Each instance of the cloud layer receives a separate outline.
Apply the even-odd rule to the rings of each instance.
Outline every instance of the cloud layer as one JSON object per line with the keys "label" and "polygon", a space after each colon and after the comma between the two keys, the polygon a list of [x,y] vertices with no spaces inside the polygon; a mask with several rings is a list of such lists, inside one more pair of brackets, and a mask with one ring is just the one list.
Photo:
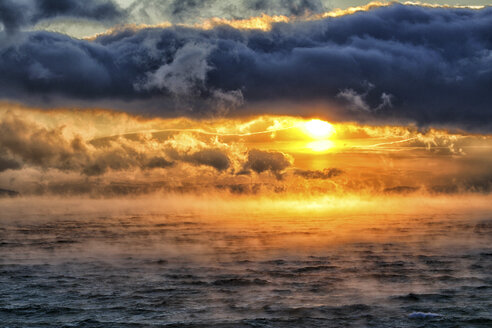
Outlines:
{"label": "cloud layer", "polygon": [[30,27],[41,21],[56,18],[78,18],[94,20],[102,22],[114,23],[121,20],[125,15],[124,11],[116,4],[110,0],[84,0],[83,2],[76,0],[53,1],[49,0],[2,0],[0,3],[0,23],[8,33],[14,32],[21,28]]}
{"label": "cloud layer", "polygon": [[328,9],[327,1],[321,0],[232,0],[228,1],[216,0],[139,0],[133,2],[126,10],[128,16],[132,21],[137,23],[154,24],[166,21],[174,23],[185,23],[192,24],[203,19],[218,17],[225,19],[244,19],[262,14],[274,15],[301,16],[308,13],[321,13]]}
{"label": "cloud layer", "polygon": [[0,188],[18,191],[24,194],[36,194],[40,193],[109,195],[117,193],[144,193],[156,191],[191,192],[201,193],[213,190],[227,190],[234,193],[267,193],[290,192],[299,194],[366,193],[402,194],[420,192],[435,193],[492,192],[491,158],[492,136],[455,134],[442,130],[423,131],[412,127],[384,126],[364,126],[352,124],[334,124],[333,149],[326,152],[313,151],[309,148],[313,138],[303,130],[304,122],[298,118],[273,116],[242,119],[191,120],[187,119],[157,119],[147,120],[126,114],[106,111],[44,111],[0,106]]}
{"label": "cloud layer", "polygon": [[[15,38],[4,32],[0,37],[0,97],[47,106],[61,105],[101,106],[166,116],[223,114],[234,107],[235,115],[270,112],[268,104],[297,104],[297,114],[303,115],[303,104],[324,103],[322,114],[340,119],[411,121],[424,125],[452,125],[472,129],[491,130],[492,76],[492,7],[479,10],[448,8],[431,8],[396,4],[350,15],[313,21],[274,24],[270,31],[242,30],[221,26],[208,30],[179,27],[120,30],[91,41],[70,38],[65,35],[43,31],[18,33]],[[276,106],[276,113],[292,111],[289,107]],[[93,1],[93,6],[110,6],[106,3]],[[67,9],[68,15],[76,9]]]}

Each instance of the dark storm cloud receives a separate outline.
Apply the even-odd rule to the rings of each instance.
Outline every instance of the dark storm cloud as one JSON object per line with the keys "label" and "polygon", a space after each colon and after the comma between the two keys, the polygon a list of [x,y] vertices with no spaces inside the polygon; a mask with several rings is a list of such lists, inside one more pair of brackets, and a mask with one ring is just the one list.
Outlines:
{"label": "dark storm cloud", "polygon": [[474,129],[491,129],[492,75],[492,8],[479,10],[432,8],[396,5],[341,17],[309,22],[281,23],[274,25],[271,31],[237,30],[223,26],[210,30],[203,30],[178,27],[120,31],[100,37],[91,42],[47,32],[24,33],[15,41],[2,42],[0,49],[0,97],[50,105],[82,104],[86,106],[103,105],[162,115],[200,115],[221,112],[237,107],[264,112],[266,103],[285,102],[300,104],[307,102],[328,102],[326,114],[342,119],[414,121],[422,125],[445,124]]}
{"label": "dark storm cloud", "polygon": [[255,0],[251,1],[243,1],[246,7],[260,11],[265,12],[271,12],[278,13],[283,11],[283,14],[292,15],[302,15],[308,13],[313,13],[320,12],[326,9],[322,1],[318,0],[279,0],[275,1],[267,0]]}
{"label": "dark storm cloud", "polygon": [[219,0],[137,0],[130,5],[127,10],[130,19],[137,22],[152,23],[158,23],[163,21],[167,21],[177,23],[196,23],[197,20],[215,17],[230,19],[243,19],[264,14],[276,15],[299,16],[309,13],[318,13],[328,10],[327,6],[320,0],[231,0],[227,1]]}
{"label": "dark storm cloud", "polygon": [[125,15],[121,8],[110,0],[85,0],[83,1],[75,0],[0,0],[0,22],[8,32],[12,32],[24,27],[28,27],[34,25],[40,21],[53,18],[60,17],[82,18],[95,20],[103,22],[105,21],[114,22]]}

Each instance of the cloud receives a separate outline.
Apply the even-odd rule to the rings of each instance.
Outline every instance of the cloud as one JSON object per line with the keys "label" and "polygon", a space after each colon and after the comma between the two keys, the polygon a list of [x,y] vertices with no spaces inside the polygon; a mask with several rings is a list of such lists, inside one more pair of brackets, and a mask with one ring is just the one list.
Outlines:
{"label": "cloud", "polygon": [[207,73],[211,68],[207,62],[207,58],[212,49],[210,45],[201,45],[193,43],[188,43],[176,51],[175,55],[171,63],[162,65],[154,72],[147,74],[147,79],[137,85],[137,88],[166,90],[172,94],[178,96],[184,96],[198,92],[198,89],[203,88],[205,83]]}
{"label": "cloud", "polygon": [[20,169],[21,167],[21,166],[18,162],[13,159],[9,158],[5,158],[1,156],[0,157],[0,172],[2,172],[9,169]]}
{"label": "cloud", "polygon": [[344,173],[342,170],[335,168],[331,168],[329,169],[325,169],[321,171],[319,170],[302,170],[298,169],[294,171],[294,174],[302,177],[306,179],[322,179],[324,180],[333,178],[340,175]]}
{"label": "cloud", "polygon": [[[355,108],[367,115],[371,108],[378,109],[371,113],[375,118],[394,117],[416,121],[423,124],[448,123],[474,127],[487,124],[487,111],[490,95],[487,91],[492,82],[489,30],[491,10],[436,9],[413,6],[394,5],[354,15],[302,23],[278,24],[271,32],[243,31],[219,27],[211,31],[177,28],[124,31],[101,37],[93,42],[73,39],[62,35],[43,32],[28,33],[15,44],[7,43],[1,48],[0,61],[2,96],[20,99],[63,99],[90,103],[115,100],[143,100],[159,112],[167,113],[178,110],[180,98],[192,97],[190,106],[198,113],[210,111],[218,104],[213,98],[230,102],[234,105],[268,101],[327,101],[350,100],[350,108]],[[361,81],[371,81],[374,87],[362,94],[357,92]],[[472,41],[465,36],[471,33],[475,36]],[[357,118],[358,113],[343,114]],[[449,21],[446,25],[439,24],[443,20]]]}
{"label": "cloud", "polygon": [[262,14],[276,15],[299,16],[309,13],[320,13],[325,11],[329,8],[323,1],[319,0],[232,0],[228,1],[214,0],[139,0],[133,2],[127,9],[128,15],[133,22],[151,24],[160,23],[164,21],[192,24],[198,21],[215,17],[230,19],[243,19]]}
{"label": "cloud", "polygon": [[384,92],[381,95],[381,103],[374,109],[377,111],[386,108],[390,108],[394,105],[392,105],[392,100],[393,96]]}
{"label": "cloud", "polygon": [[[412,121],[422,125],[445,124],[474,129],[490,129],[491,116],[489,106],[492,101],[492,57],[491,53],[492,7],[479,10],[423,7],[394,4],[390,6],[340,17],[307,22],[278,23],[270,31],[240,30],[222,26],[209,30],[178,27],[118,31],[91,41],[73,39],[67,36],[43,31],[24,33],[16,41],[2,42],[0,49],[0,97],[49,106],[66,104],[88,106],[102,106],[167,116],[172,115],[206,115],[216,113],[221,101],[229,103],[224,107],[238,106],[258,112],[268,112],[268,107],[260,104],[282,102],[302,104],[308,102],[327,102],[326,115],[351,120],[393,120]],[[369,81],[373,86],[368,92],[361,88],[360,81]],[[351,111],[343,108],[354,106],[359,110]],[[287,107],[276,110],[287,112]]]}
{"label": "cloud", "polygon": [[[181,149],[171,140],[159,140],[159,138],[139,136],[133,139],[119,136],[93,140],[84,140],[79,136],[68,137],[64,133],[64,127],[58,127],[49,129],[14,114],[8,113],[0,121],[0,172],[10,169],[16,170],[26,166],[35,167],[45,170],[55,169],[67,172],[75,172],[89,176],[101,176],[109,171],[121,171],[150,170],[160,168],[172,168],[178,163],[187,163],[198,166],[202,165],[214,168],[218,171],[225,171],[230,167],[231,162],[226,152],[213,145],[202,144],[199,149],[190,148],[187,152]],[[158,145],[159,149],[155,149],[153,145]]]}
{"label": "cloud", "polygon": [[477,193],[490,194],[492,191],[492,176],[489,174],[484,176],[468,177],[463,178],[443,184],[429,186],[428,190],[432,193],[443,194],[471,193],[469,192]]}
{"label": "cloud", "polygon": [[272,151],[272,152],[253,149],[248,152],[247,159],[242,169],[245,171],[251,170],[258,173],[269,171],[275,175],[277,179],[281,179],[283,171],[291,165],[290,161],[284,153]]}
{"label": "cloud", "polygon": [[419,187],[407,186],[395,186],[397,187],[392,187],[386,188],[382,191],[385,193],[390,194],[408,194],[416,192],[420,189]]}
{"label": "cloud", "polygon": [[361,95],[352,89],[344,89],[336,96],[345,100],[349,103],[349,109],[356,111],[370,112],[371,110],[369,106],[365,101],[364,99],[364,95]]}
{"label": "cloud", "polygon": [[0,3],[0,22],[8,33],[16,32],[20,28],[33,26],[40,21],[60,17],[82,18],[96,20],[102,22],[106,21],[113,23],[124,16],[124,11],[111,0],[84,0],[83,2],[76,0],[65,0],[61,1],[43,0],[2,0]]}
{"label": "cloud", "polygon": [[205,149],[196,152],[190,155],[185,155],[187,156],[182,157],[184,161],[197,165],[205,165],[213,167],[219,171],[223,171],[229,168],[230,164],[230,161],[227,155],[222,150],[218,149]]}
{"label": "cloud", "polygon": [[187,104],[188,99],[200,96],[204,94],[211,106],[215,105],[218,112],[225,113],[229,107],[237,107],[242,103],[243,99],[242,94],[240,90],[232,90],[227,92],[210,87],[205,88],[207,74],[212,68],[206,60],[214,48],[209,44],[198,44],[193,42],[189,42],[177,50],[172,61],[161,66],[155,72],[149,72],[143,80],[135,84],[136,90],[159,90],[165,92],[175,98],[178,104],[192,106],[192,104]]}
{"label": "cloud", "polygon": [[153,157],[149,159],[146,165],[146,168],[152,169],[155,168],[166,168],[170,167],[174,165],[174,162],[169,161],[162,157]]}
{"label": "cloud", "polygon": [[392,101],[391,103],[392,96],[384,92],[381,95],[381,103],[374,108],[371,108],[367,102],[366,99],[369,95],[371,91],[375,87],[372,83],[366,82],[363,84],[366,90],[362,93],[358,93],[358,92],[352,89],[345,89],[341,91],[337,94],[337,98],[343,99],[347,103],[348,109],[353,111],[368,112],[377,111],[382,109],[386,107],[392,107]]}
{"label": "cloud", "polygon": [[72,140],[68,140],[63,136],[61,128],[49,130],[38,126],[32,123],[12,115],[3,118],[0,122],[0,150],[7,156],[2,158],[3,165],[7,168],[19,168],[24,164],[32,165],[44,168],[56,168],[62,170],[71,170],[79,167],[80,163],[87,160],[87,154],[82,150],[83,146],[80,143],[80,139],[76,138]]}
{"label": "cloud", "polygon": [[[492,189],[490,169],[492,162],[488,151],[492,142],[491,136],[430,129],[424,132],[414,127],[382,126],[361,126],[350,124],[336,124],[338,148],[328,154],[297,152],[305,147],[297,141],[300,135],[295,131],[287,130],[274,136],[254,131],[270,131],[268,127],[289,126],[294,122],[299,122],[297,117],[261,117],[248,120],[240,119],[232,120],[148,119],[132,115],[97,110],[73,112],[69,109],[45,112],[38,110],[13,107],[0,111],[0,188],[16,190],[26,194],[51,192],[58,193],[105,195],[127,193],[142,193],[158,191],[195,192],[215,189],[235,193],[254,193],[263,194],[281,192],[304,194],[321,194],[346,192],[386,194],[404,194],[408,192],[433,193],[466,193],[471,192],[490,193]],[[314,169],[325,161],[327,155],[332,167],[321,170]],[[270,151],[257,149],[261,144],[271,146]],[[220,132],[221,136],[211,136],[215,131]],[[372,143],[383,139],[389,142]]]}

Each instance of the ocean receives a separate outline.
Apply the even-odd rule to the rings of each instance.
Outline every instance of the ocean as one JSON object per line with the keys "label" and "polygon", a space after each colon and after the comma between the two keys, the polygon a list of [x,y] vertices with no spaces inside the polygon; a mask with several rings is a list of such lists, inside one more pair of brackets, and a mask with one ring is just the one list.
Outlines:
{"label": "ocean", "polygon": [[470,210],[468,205],[442,209],[439,204],[428,207],[399,210],[379,206],[351,211],[351,203],[338,210],[325,210],[323,203],[297,208],[302,202],[292,203],[292,209],[283,203],[275,208],[263,202],[237,200],[217,208],[218,200],[203,201],[198,205],[188,199],[183,206],[175,196],[170,200],[97,200],[16,198],[0,200],[0,327],[341,327],[492,327],[492,220],[485,205],[479,210]]}

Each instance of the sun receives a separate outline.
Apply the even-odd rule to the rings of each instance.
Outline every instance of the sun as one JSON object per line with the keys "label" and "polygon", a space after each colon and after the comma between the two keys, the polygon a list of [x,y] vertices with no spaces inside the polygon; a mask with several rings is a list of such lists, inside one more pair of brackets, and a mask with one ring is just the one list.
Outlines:
{"label": "sun", "polygon": [[332,124],[322,120],[318,119],[313,119],[302,123],[302,128],[305,134],[309,137],[310,141],[305,144],[307,149],[317,153],[326,152],[335,147],[335,143],[329,138],[336,132]]}
{"label": "sun", "polygon": [[307,134],[314,138],[319,139],[326,138],[332,135],[335,131],[333,126],[329,123],[318,119],[314,119],[304,123],[304,129],[306,130]]}

